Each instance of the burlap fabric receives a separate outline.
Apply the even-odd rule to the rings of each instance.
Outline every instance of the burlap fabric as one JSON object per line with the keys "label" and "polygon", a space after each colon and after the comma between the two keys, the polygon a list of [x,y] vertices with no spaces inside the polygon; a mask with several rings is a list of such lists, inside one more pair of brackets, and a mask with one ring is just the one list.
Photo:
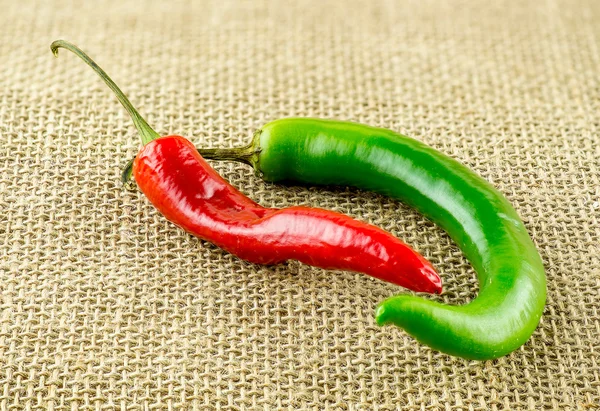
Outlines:
{"label": "burlap fabric", "polygon": [[[37,3],[5,1],[0,5],[0,292],[0,409],[253,409],[442,410],[596,409],[600,408],[600,304],[599,221],[600,5],[597,1],[395,2],[273,1],[157,2],[118,1],[77,4],[49,1]],[[253,130],[270,120],[285,116],[313,116],[352,120],[401,131],[465,162],[505,193],[521,215],[547,266],[549,301],[540,326],[526,346],[497,361],[467,361],[436,353],[393,327],[380,328],[372,320],[376,302],[404,290],[357,274],[326,271],[295,263],[273,267],[251,265],[189,235],[164,220],[140,193],[123,191],[119,179],[120,167],[136,153],[139,141],[132,123],[105,85],[77,57],[63,50],[55,60],[48,45],[57,38],[69,39],[88,51],[116,80],[160,134],[179,133],[204,146],[230,146],[247,142]],[[213,164],[235,185],[264,206],[311,205],[337,210],[385,228],[417,248],[439,268],[446,286],[442,301],[460,305],[477,294],[476,277],[459,250],[440,229],[397,201],[347,188],[285,187],[263,183],[244,164]]]}

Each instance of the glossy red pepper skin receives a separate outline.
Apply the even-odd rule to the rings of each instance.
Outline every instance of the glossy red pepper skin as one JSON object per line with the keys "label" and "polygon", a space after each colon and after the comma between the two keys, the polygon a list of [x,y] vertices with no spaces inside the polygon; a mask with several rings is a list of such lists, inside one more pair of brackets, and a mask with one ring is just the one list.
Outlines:
{"label": "glossy red pepper skin", "polygon": [[417,291],[441,293],[441,279],[430,263],[400,240],[381,229],[332,211],[299,206],[282,209],[262,207],[244,195],[222,178],[200,155],[192,143],[181,136],[165,136],[152,141],[142,147],[134,162],[133,175],[139,187],[156,208],[170,221],[192,234],[206,240],[247,261],[262,264],[274,264],[292,259],[321,268],[346,270],[360,272]]}

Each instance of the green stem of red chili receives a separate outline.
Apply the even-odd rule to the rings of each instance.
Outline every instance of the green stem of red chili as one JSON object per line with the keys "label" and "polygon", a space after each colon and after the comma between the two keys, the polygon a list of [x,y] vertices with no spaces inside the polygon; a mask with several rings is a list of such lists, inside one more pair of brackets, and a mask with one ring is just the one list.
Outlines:
{"label": "green stem of red chili", "polygon": [[64,48],[74,53],[93,69],[115,94],[119,101],[128,112],[131,117],[144,145],[160,137],[158,133],[151,128],[145,120],[139,113],[125,95],[103,69],[84,52],[76,46],[64,40],[57,40],[52,43],[50,47],[53,54],[58,58],[58,48]]}

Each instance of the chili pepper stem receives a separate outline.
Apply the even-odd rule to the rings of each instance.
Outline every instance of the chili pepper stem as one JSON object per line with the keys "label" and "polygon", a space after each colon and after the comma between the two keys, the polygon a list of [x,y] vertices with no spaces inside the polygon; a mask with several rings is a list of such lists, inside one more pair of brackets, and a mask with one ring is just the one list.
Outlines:
{"label": "chili pepper stem", "polygon": [[[218,161],[234,161],[243,163],[255,167],[260,149],[255,148],[255,140],[249,144],[241,147],[225,148],[198,148],[197,150],[203,158]],[[134,159],[130,159],[124,167],[121,174],[121,180],[124,186],[130,191],[134,189],[132,184],[133,166]],[[260,131],[255,134],[259,135]]]}
{"label": "chili pepper stem", "polygon": [[226,148],[197,148],[197,150],[203,158],[219,161],[234,161],[244,163],[249,165],[255,168],[260,151],[260,137],[262,130],[260,129],[255,132],[251,141],[249,144],[240,147]]}
{"label": "chili pepper stem", "polygon": [[203,158],[219,161],[235,161],[247,164],[253,166],[254,161],[254,157],[259,153],[252,143],[245,146],[229,148],[199,148],[198,151]]}
{"label": "chili pepper stem", "polygon": [[[234,161],[246,164],[255,167],[256,159],[260,150],[256,149],[252,143],[245,146],[229,148],[199,148],[197,150],[203,158],[218,161]],[[131,158],[124,167],[121,174],[121,180],[126,189],[131,191],[135,189],[132,183],[134,158]]]}
{"label": "chili pepper stem", "polygon": [[119,101],[130,115],[140,135],[143,145],[145,145],[161,136],[151,128],[120,89],[101,67],[100,67],[84,52],[79,48],[66,40],[56,40],[50,46],[52,53],[58,58],[58,48],[64,48],[74,53],[79,57],[95,71],[115,94]]}

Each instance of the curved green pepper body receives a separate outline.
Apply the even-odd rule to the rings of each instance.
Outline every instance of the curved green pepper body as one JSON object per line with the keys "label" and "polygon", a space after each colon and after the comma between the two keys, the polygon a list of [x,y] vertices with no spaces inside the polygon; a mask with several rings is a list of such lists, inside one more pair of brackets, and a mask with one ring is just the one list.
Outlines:
{"label": "curved green pepper body", "polygon": [[467,167],[418,141],[388,130],[353,123],[303,118],[287,118],[268,123],[256,134],[253,142],[254,154],[248,160],[266,181],[293,181],[312,184],[352,186],[380,193],[400,200],[414,207],[447,231],[473,265],[480,281],[479,296],[464,306],[451,306],[410,295],[398,295],[383,301],[377,308],[376,319],[379,324],[392,323],[404,329],[418,340],[434,349],[460,357],[482,360],[500,357],[516,349],[526,342],[537,326],[544,308],[546,296],[546,281],[543,264],[537,251],[517,213],[503,195]]}

